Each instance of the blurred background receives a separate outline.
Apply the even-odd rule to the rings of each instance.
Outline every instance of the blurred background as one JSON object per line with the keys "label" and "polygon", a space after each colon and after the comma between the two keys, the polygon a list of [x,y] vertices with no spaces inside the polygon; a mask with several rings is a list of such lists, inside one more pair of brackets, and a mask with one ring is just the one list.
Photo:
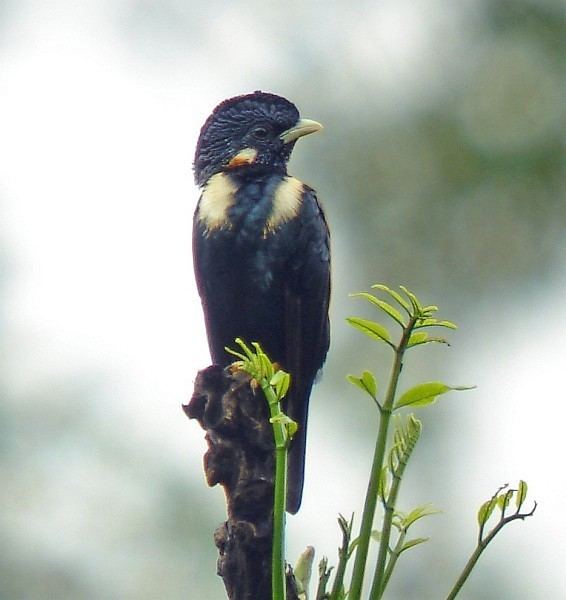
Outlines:
{"label": "blurred background", "polygon": [[346,315],[373,316],[370,309],[347,295],[376,283],[405,284],[461,327],[450,335],[452,346],[415,349],[407,358],[402,388],[426,379],[479,387],[447,397],[420,414],[425,432],[407,473],[400,501],[401,509],[431,502],[443,513],[417,523],[413,533],[432,540],[404,555],[392,582],[389,598],[411,600],[444,598],[475,545],[477,507],[502,484],[524,478],[539,506],[535,518],[510,525],[487,551],[461,595],[462,599],[544,599],[564,597],[566,479],[563,475],[566,349],[566,200],[564,196],[564,4],[559,0],[408,0],[299,2],[143,0],[5,0],[0,3],[0,451],[0,598],[5,599],[224,599],[211,532],[225,518],[222,490],[207,488],[202,472],[203,432],[180,411],[191,394],[195,373],[210,363],[191,260],[191,219],[198,197],[190,166],[199,129],[214,106],[226,97],[259,89],[282,94],[296,103],[304,116],[324,122],[324,131],[297,144],[289,171],[319,190],[333,234],[333,339],[325,374],[311,401],[306,490],[301,513],[289,519],[288,559],[293,562],[307,543],[336,564],[337,513],[360,515],[377,424],[375,409],[344,377],[371,368],[383,384],[389,369],[389,354],[346,325]]}

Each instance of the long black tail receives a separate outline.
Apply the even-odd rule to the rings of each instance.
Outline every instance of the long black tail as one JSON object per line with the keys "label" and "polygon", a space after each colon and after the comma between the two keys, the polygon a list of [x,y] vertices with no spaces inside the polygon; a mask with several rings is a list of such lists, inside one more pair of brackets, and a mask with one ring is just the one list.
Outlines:
{"label": "long black tail", "polygon": [[286,506],[287,512],[294,514],[298,511],[301,505],[304,481],[306,446],[308,405],[312,384],[302,389],[290,389],[286,407],[286,412],[288,416],[298,423],[299,427],[291,443],[288,454],[287,485],[287,499]]}

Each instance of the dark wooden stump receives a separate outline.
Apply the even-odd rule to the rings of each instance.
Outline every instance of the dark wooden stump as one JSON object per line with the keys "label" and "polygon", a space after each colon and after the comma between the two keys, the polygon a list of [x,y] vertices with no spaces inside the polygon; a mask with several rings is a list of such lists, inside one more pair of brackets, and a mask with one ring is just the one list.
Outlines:
{"label": "dark wooden stump", "polygon": [[[271,553],[272,549],[274,470],[274,450],[273,431],[269,420],[267,403],[260,389],[254,392],[246,375],[216,366],[211,366],[198,373],[192,398],[183,408],[189,419],[196,419],[205,431],[209,448],[204,457],[204,470],[209,486],[222,485],[225,491],[227,506],[227,520],[216,529],[213,539],[219,551],[218,574],[222,577],[230,600],[271,600]],[[291,572],[288,577],[288,600],[298,599]]]}

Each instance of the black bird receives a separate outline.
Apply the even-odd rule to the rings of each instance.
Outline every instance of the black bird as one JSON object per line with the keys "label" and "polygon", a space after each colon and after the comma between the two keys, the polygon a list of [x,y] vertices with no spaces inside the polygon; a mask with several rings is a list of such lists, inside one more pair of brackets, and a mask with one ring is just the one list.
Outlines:
{"label": "black bird", "polygon": [[313,189],[287,173],[287,163],[297,139],[321,129],[320,123],[301,118],[294,104],[276,94],[257,92],[228,99],[216,107],[201,129],[194,161],[195,180],[202,192],[194,217],[193,251],[196,279],[203,307],[211,356],[215,364],[228,365],[235,359],[225,351],[225,346],[234,347],[234,338],[239,337],[248,343],[258,341],[269,357],[291,373],[291,385],[283,410],[300,425],[289,451],[287,510],[295,514],[300,507],[303,485],[308,403],[312,385],[325,359],[329,344],[328,310],[330,291],[329,233],[324,214]]}

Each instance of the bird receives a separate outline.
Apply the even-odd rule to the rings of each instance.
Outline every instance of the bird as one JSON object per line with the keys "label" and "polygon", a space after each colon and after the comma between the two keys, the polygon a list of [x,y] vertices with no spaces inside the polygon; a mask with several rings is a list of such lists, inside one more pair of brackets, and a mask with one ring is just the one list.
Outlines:
{"label": "bird", "polygon": [[210,354],[214,364],[228,366],[235,359],[224,348],[234,346],[235,339],[259,343],[268,356],[291,375],[291,385],[283,404],[283,411],[298,424],[298,430],[289,445],[286,510],[293,515],[300,509],[303,489],[308,407],[312,387],[326,359],[330,341],[329,309],[330,293],[330,237],[326,218],[314,189],[288,173],[287,166],[297,139],[323,129],[321,123],[301,117],[295,105],[282,96],[261,91],[226,99],[216,107],[202,126],[195,151],[194,166],[195,181],[201,192],[193,219],[193,257],[196,283],[202,304]]}

